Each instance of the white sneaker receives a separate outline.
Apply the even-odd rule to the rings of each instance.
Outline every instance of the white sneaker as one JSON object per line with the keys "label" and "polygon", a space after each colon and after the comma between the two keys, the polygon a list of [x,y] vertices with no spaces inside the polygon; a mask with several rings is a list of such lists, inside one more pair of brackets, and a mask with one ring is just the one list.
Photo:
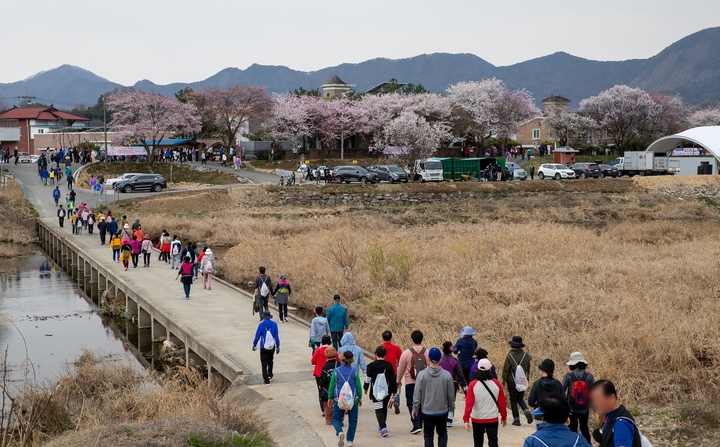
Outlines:
{"label": "white sneaker", "polygon": [[347,446],[350,447],[354,446],[354,445],[353,441],[348,441]]}
{"label": "white sneaker", "polygon": [[338,434],[338,447],[344,447],[345,443],[344,444],[345,438],[345,434],[341,432],[341,433]]}

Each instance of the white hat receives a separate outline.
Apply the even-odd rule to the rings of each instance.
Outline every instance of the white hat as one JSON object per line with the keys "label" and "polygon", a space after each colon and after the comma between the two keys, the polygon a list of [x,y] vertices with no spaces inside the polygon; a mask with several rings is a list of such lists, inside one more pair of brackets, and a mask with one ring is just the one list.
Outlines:
{"label": "white hat", "polygon": [[460,335],[465,336],[472,336],[476,335],[476,331],[470,326],[467,326],[460,330]]}
{"label": "white hat", "polygon": [[588,363],[581,352],[574,352],[570,355],[570,359],[567,363],[568,366],[574,366],[578,364],[579,363],[583,363],[588,364]]}

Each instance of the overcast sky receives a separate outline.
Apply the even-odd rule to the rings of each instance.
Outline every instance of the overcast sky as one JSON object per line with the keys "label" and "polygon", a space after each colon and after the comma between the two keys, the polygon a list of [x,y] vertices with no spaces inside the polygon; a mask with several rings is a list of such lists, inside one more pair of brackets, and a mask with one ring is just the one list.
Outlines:
{"label": "overcast sky", "polygon": [[378,57],[401,58],[434,52],[473,53],[496,65],[508,65],[560,51],[595,60],[618,60],[650,57],[677,40],[701,29],[720,25],[720,2],[713,0],[509,0],[359,0],[352,2],[340,0],[130,0],[115,1],[91,0],[52,0],[12,1],[2,1],[0,82],[12,82],[63,64],[78,65],[110,80],[129,86],[144,78],[160,84],[180,81],[189,82],[204,79],[227,67],[247,68],[251,64],[284,65],[297,70],[310,71],[346,62],[355,63]]}

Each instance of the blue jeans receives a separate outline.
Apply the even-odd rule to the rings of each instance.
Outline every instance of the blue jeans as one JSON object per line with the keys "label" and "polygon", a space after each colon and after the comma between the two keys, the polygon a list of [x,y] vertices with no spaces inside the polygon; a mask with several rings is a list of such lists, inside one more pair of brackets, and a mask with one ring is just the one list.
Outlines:
{"label": "blue jeans", "polygon": [[312,354],[314,354],[315,350],[319,348],[321,346],[321,342],[316,341],[313,343],[312,350]]}
{"label": "blue jeans", "polygon": [[415,426],[420,426],[422,423],[422,410],[421,407],[416,418],[412,418],[414,393],[415,384],[405,384],[406,403],[408,408],[412,423]]}
{"label": "blue jeans", "polygon": [[343,331],[331,331],[332,344],[335,349],[338,350],[341,345],[340,341],[341,341],[343,335]]}
{"label": "blue jeans", "polygon": [[189,297],[190,292],[191,284],[187,284],[183,283],[183,286],[186,298]]}
{"label": "blue jeans", "polygon": [[[359,404],[357,400],[352,409],[348,411],[349,424],[346,436],[347,441],[354,441],[355,434],[358,420],[358,412]],[[336,400],[333,404],[333,411],[332,422],[337,435],[343,431],[342,424],[345,412],[346,411],[339,408]]]}
{"label": "blue jeans", "polygon": [[181,263],[180,256],[180,254],[172,254],[171,257],[171,268],[180,267]]}

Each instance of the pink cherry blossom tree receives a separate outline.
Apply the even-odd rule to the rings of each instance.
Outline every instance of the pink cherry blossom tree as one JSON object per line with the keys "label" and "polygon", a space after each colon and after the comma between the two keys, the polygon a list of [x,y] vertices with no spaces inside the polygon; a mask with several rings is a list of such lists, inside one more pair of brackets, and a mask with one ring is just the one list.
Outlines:
{"label": "pink cherry blossom tree", "polygon": [[617,85],[597,95],[580,101],[580,112],[594,119],[600,127],[612,135],[617,148],[629,147],[632,140],[641,138],[652,133],[653,125],[659,120],[663,113],[662,106],[653,100],[650,94],[638,88],[634,88],[624,85]]}
{"label": "pink cherry blossom tree", "polygon": [[689,115],[687,121],[691,127],[712,126],[720,126],[720,104],[707,107],[696,110]]}
{"label": "pink cherry blossom tree", "polygon": [[552,129],[560,145],[565,146],[569,145],[569,138],[577,138],[581,135],[587,133],[589,136],[598,127],[598,123],[593,119],[570,110],[564,107],[554,107],[544,117],[541,123],[542,126]]}
{"label": "pink cherry blossom tree", "polygon": [[303,99],[299,96],[288,94],[275,94],[272,99],[274,103],[270,117],[265,124],[269,132],[270,137],[274,140],[298,141],[303,137],[311,136],[310,117],[308,111],[305,106]]}
{"label": "pink cherry blossom tree", "polygon": [[147,153],[149,165],[153,163],[153,153],[157,144],[166,137],[190,136],[200,130],[201,124],[196,107],[192,104],[184,104],[173,98],[156,93],[131,90],[122,90],[107,96],[107,107],[113,118],[109,125],[116,131],[118,143],[134,144],[139,143],[143,145]]}

